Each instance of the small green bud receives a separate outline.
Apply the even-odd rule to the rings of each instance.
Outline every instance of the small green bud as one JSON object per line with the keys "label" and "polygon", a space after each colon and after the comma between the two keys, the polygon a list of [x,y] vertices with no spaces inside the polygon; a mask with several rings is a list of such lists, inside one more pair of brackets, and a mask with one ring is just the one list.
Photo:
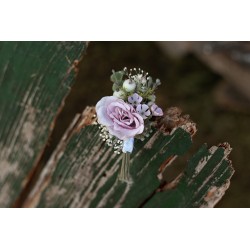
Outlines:
{"label": "small green bud", "polygon": [[140,84],[139,90],[144,93],[148,90],[147,86],[141,85]]}
{"label": "small green bud", "polygon": [[120,88],[119,87],[115,82],[112,87],[112,90],[115,91],[119,91]]}
{"label": "small green bud", "polygon": [[113,96],[118,97],[116,98],[124,99],[125,98],[125,94],[123,90],[118,90],[120,91],[114,91]]}
{"label": "small green bud", "polygon": [[157,86],[161,85],[161,83],[160,79],[156,79],[155,85]]}
{"label": "small green bud", "polygon": [[111,81],[118,84],[122,82],[122,79],[124,75],[124,71],[119,71],[115,72],[114,70],[112,71],[113,73],[110,78]]}
{"label": "small green bud", "polygon": [[150,107],[156,102],[151,101],[146,104]]}
{"label": "small green bud", "polygon": [[148,98],[148,100],[152,101],[150,102],[155,102],[156,98],[156,96],[154,95],[149,95]]}
{"label": "small green bud", "polygon": [[148,76],[150,77],[147,77],[148,82],[148,86],[150,89],[153,85],[153,82],[152,77]]}
{"label": "small green bud", "polygon": [[147,81],[145,77],[143,77],[141,78],[141,82],[144,86],[147,82]]}

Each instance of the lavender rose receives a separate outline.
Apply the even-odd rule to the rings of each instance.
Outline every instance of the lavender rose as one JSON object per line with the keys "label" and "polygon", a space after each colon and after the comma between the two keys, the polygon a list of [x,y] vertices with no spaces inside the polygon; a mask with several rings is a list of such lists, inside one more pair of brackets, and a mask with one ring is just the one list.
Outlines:
{"label": "lavender rose", "polygon": [[143,132],[144,128],[144,122],[142,117],[137,113],[132,105],[126,103],[122,100],[116,97],[112,96],[103,97],[96,105],[96,109],[98,121],[100,124],[104,125],[109,129],[109,133],[117,137],[121,140],[125,140],[129,138],[133,138],[134,136]]}

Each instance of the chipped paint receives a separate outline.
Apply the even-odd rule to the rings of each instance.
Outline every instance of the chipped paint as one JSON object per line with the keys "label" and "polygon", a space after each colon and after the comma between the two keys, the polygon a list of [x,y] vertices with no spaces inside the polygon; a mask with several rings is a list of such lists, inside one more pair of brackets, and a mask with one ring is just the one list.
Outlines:
{"label": "chipped paint", "polygon": [[53,154],[49,160],[47,164],[48,167],[44,168],[40,176],[35,185],[24,202],[23,207],[33,207],[37,206],[38,203],[43,191],[47,188],[48,185],[52,175],[55,169],[54,167],[54,163],[61,159],[63,155],[63,151],[66,146],[66,141],[67,143],[69,135],[74,129],[75,123],[76,125],[79,119],[80,119],[80,115],[76,115],[76,116],[63,137],[61,142],[58,146],[56,150]]}
{"label": "chipped paint", "polygon": [[163,164],[160,166],[159,171],[158,178],[161,180],[163,176],[162,175],[166,168],[172,164],[173,162],[177,157],[176,154],[175,156],[171,156],[165,160]]}
{"label": "chipped paint", "polygon": [[5,197],[4,200],[0,200],[1,206],[12,206],[20,198],[33,177],[32,173],[39,167],[39,160],[43,152],[52,129],[55,117],[63,104],[63,100],[69,92],[75,73],[67,74],[68,64],[61,59],[67,55],[71,61],[78,58],[84,50],[84,44],[69,42],[67,45],[67,52],[63,46],[60,47],[61,42],[2,42],[1,46],[2,52],[0,62],[2,66],[0,70],[0,97],[1,101],[0,118],[0,179],[1,197]]}
{"label": "chipped paint", "polygon": [[151,149],[157,138],[159,137],[160,133],[158,130],[157,132],[156,132],[150,137],[149,141],[145,144],[144,148],[147,149]]}
{"label": "chipped paint", "polygon": [[[31,207],[39,206],[62,207],[66,206],[73,207],[88,207],[92,206],[103,207],[127,207],[145,205],[152,200],[158,194],[163,194],[169,192],[177,192],[181,198],[184,205],[186,204],[199,206],[203,204],[196,201],[190,204],[184,193],[180,193],[184,190],[178,190],[179,184],[184,178],[187,187],[184,191],[196,185],[197,177],[197,173],[201,172],[205,167],[210,158],[204,156],[189,174],[182,173],[174,180],[167,184],[163,185],[157,177],[159,173],[159,166],[161,172],[175,160],[177,156],[183,153],[191,144],[191,138],[196,132],[196,127],[194,123],[190,121],[189,116],[184,116],[178,111],[174,119],[170,122],[172,127],[175,121],[175,126],[171,128],[158,119],[158,127],[159,131],[155,131],[150,138],[136,147],[131,162],[131,175],[135,181],[132,185],[128,185],[122,186],[117,182],[113,178],[120,166],[121,156],[117,156],[113,153],[111,148],[105,146],[99,139],[97,126],[92,126],[96,121],[95,111],[93,107],[87,107],[83,113],[77,116],[63,137],[57,148],[42,172],[37,182],[24,205]],[[193,191],[194,196],[199,195],[203,187],[207,188],[207,182],[214,178],[220,178],[214,174],[226,158],[225,155],[229,152],[227,144],[220,145],[226,152],[223,158],[216,163],[211,171],[211,176],[204,176],[204,182],[195,188],[197,192]],[[209,156],[215,153],[218,147],[212,147],[208,154]],[[155,149],[155,145],[162,147],[157,151],[151,152]],[[185,146],[184,151],[180,150],[183,142]],[[60,172],[62,177],[58,178]],[[143,182],[144,177],[147,182]],[[137,196],[138,201],[134,200]]]}
{"label": "chipped paint", "polygon": [[56,194],[57,197],[63,197],[67,191],[66,189],[61,187],[62,186],[53,186],[50,190],[50,195],[46,195],[45,199],[46,199],[47,206],[49,207],[53,207],[54,202],[53,198]]}
{"label": "chipped paint", "polygon": [[[0,144],[1,157],[0,166],[0,184],[3,183],[1,190],[10,191],[10,192],[5,194],[6,196],[10,196],[13,194],[13,190],[5,188],[7,178],[11,178],[14,179],[18,177],[22,171],[20,163],[23,159],[28,159],[34,157],[34,149],[32,144],[35,138],[36,118],[36,114],[35,109],[31,106],[34,94],[28,100],[29,92],[28,90],[21,103],[26,103],[25,105],[21,105],[20,117],[17,117],[17,120],[15,124],[9,131],[9,141],[6,142],[6,146],[1,143]],[[0,203],[4,204],[8,203],[6,199],[2,201],[0,197]],[[22,151],[22,155],[19,155],[21,151]]]}
{"label": "chipped paint", "polygon": [[162,187],[157,190],[159,192],[170,190],[176,188],[180,181],[183,176],[183,173],[182,173],[178,175],[175,179],[168,183],[167,183]]}
{"label": "chipped paint", "polygon": [[[0,183],[5,181],[7,177],[11,175],[16,176],[18,176],[19,172],[19,166],[17,162],[11,162],[11,161],[6,159],[2,159],[0,162]],[[1,199],[0,197],[0,201],[1,203]]]}
{"label": "chipped paint", "polygon": [[[99,189],[104,186],[104,185],[110,176],[112,176],[119,166],[119,162],[121,162],[121,158],[118,158],[110,170],[107,170],[107,168],[115,156],[114,157],[114,153],[110,158],[110,154],[111,152],[109,149],[105,154],[100,163],[98,164],[101,168],[101,169],[98,173],[93,179],[89,179],[89,183],[87,189],[86,189],[84,194],[81,198],[80,202],[77,204],[74,202],[72,202],[72,206],[70,207],[83,207],[81,206],[87,207],[89,206],[91,202],[96,196]],[[91,158],[89,158],[90,163],[90,167],[92,165],[91,162]],[[104,172],[106,176],[104,178],[103,176]]]}
{"label": "chipped paint", "polygon": [[208,191],[206,196],[204,198],[204,204],[200,207],[205,208],[213,208],[221,199],[224,195],[226,190],[228,189],[230,185],[230,181],[227,181],[225,184],[219,187],[215,186],[211,186]]}
{"label": "chipped paint", "polygon": [[[73,135],[78,133],[86,126],[95,123],[94,108],[92,107],[87,107],[81,115],[77,114],[70,126],[63,136],[61,141],[53,154],[50,159],[47,165],[42,172],[36,184],[24,203],[24,207],[36,206],[38,203],[42,193],[48,186],[51,178],[55,170],[56,165],[54,164],[57,162],[63,157],[65,148],[68,142]],[[69,184],[72,185],[82,186],[87,179],[91,178],[91,171],[87,173],[91,168],[91,162],[87,162],[83,160],[82,163],[85,167],[83,174],[80,170],[72,180],[69,180]],[[100,147],[97,145],[95,150],[89,153],[91,157],[92,154],[92,161],[96,161],[99,160],[99,156],[96,154],[96,150]],[[55,193],[51,192],[53,193],[46,194],[46,200],[50,200]],[[78,204],[79,200],[79,196],[74,197],[73,205],[74,203]],[[76,159],[72,158],[72,162],[81,165],[78,161],[81,159]],[[102,159],[105,161],[105,158]],[[107,157],[108,159],[108,152]]]}
{"label": "chipped paint", "polygon": [[[107,182],[114,174],[117,171],[121,161],[121,156],[118,157],[112,153],[112,149],[100,144],[99,137],[93,137],[93,133],[86,133],[85,138],[91,143],[88,147],[84,146],[84,143],[79,141],[69,156],[71,164],[70,168],[75,171],[73,178],[69,178],[56,182],[54,186],[51,182],[51,179],[57,167],[57,163],[61,161],[60,159],[64,157],[65,152],[65,148],[73,136],[80,135],[85,127],[96,123],[95,111],[94,107],[87,107],[79,117],[73,122],[68,130],[63,137],[57,148],[41,175],[38,182],[29,196],[29,198],[25,204],[27,206],[37,206],[43,192],[46,202],[53,200],[56,202],[59,198],[60,195],[50,191],[62,188],[70,187],[72,191],[70,192],[75,192],[71,199],[70,207],[88,207],[97,196],[100,190],[105,186]],[[138,158],[141,153],[145,151],[145,148],[150,149],[161,135],[160,131],[156,131],[142,149],[135,154],[131,160],[131,165],[135,164],[134,160]],[[99,201],[96,206],[100,207],[107,206],[113,194],[116,191],[117,181]],[[152,165],[157,158],[155,154],[137,173],[137,178],[145,173],[148,167]],[[126,198],[133,185],[127,185],[124,192],[114,206],[120,207]],[[175,136],[175,129],[173,129],[169,132],[171,137],[164,146],[168,145],[170,146]],[[76,156],[75,153],[77,147],[83,147],[80,155]],[[171,163],[175,158],[173,156]],[[65,193],[66,197],[69,193]],[[181,125],[184,125],[183,120]],[[91,151],[88,150],[91,146]],[[99,156],[103,153],[102,157]],[[93,144],[98,142],[98,144]]]}
{"label": "chipped paint", "polygon": [[26,115],[24,111],[23,113],[26,118],[21,129],[20,134],[24,152],[24,154],[28,154],[28,155],[31,159],[34,155],[34,149],[33,145],[32,145],[35,140],[36,126],[37,128],[38,124],[36,124],[36,114],[34,110],[36,109],[32,108],[31,107],[31,112],[30,110],[27,116]]}
{"label": "chipped paint", "polygon": [[127,185],[124,192],[123,193],[120,198],[117,202],[115,206],[117,208],[123,207],[122,206],[122,205],[124,202],[128,194],[128,192],[129,192],[131,187],[129,186],[131,185]]}
{"label": "chipped paint", "polygon": [[2,188],[1,186],[0,199],[0,207],[6,207],[6,204],[9,204],[11,200],[11,195],[14,191],[13,192],[12,185],[9,183],[5,183],[5,186],[4,184]]}
{"label": "chipped paint", "polygon": [[[198,163],[198,164],[195,169],[195,174],[194,172],[193,179],[198,173],[202,172],[201,171],[205,166],[209,160],[212,156],[214,152],[211,151],[211,154],[208,156],[203,157]],[[215,147],[216,149],[218,148],[216,147]]]}

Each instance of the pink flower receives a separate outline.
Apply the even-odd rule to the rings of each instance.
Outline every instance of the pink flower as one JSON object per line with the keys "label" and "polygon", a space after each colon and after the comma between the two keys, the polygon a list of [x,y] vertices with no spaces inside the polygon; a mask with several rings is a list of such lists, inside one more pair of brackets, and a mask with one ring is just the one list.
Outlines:
{"label": "pink flower", "polygon": [[163,116],[163,112],[162,109],[155,104],[154,103],[151,107],[152,115],[155,116]]}
{"label": "pink flower", "polygon": [[121,140],[125,140],[129,138],[133,138],[134,136],[143,132],[144,128],[144,123],[143,119],[135,110],[133,106],[124,102],[123,100],[113,96],[108,96],[103,98],[97,103],[96,108],[98,122],[108,128],[110,134],[116,136]]}

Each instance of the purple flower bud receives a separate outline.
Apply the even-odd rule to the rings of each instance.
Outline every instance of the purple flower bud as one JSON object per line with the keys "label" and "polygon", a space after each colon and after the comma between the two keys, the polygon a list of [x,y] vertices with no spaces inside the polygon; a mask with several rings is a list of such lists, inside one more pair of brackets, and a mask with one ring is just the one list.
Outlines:
{"label": "purple flower bud", "polygon": [[151,107],[152,115],[155,116],[163,116],[163,112],[162,109],[155,104],[154,103]]}
{"label": "purple flower bud", "polygon": [[136,110],[142,117],[143,119],[147,119],[150,115],[151,113],[149,109],[148,105],[144,104],[139,104],[138,106],[137,104]]}
{"label": "purple flower bud", "polygon": [[139,104],[140,104],[143,99],[141,96],[136,93],[134,93],[134,94],[128,97],[128,102],[135,106]]}

